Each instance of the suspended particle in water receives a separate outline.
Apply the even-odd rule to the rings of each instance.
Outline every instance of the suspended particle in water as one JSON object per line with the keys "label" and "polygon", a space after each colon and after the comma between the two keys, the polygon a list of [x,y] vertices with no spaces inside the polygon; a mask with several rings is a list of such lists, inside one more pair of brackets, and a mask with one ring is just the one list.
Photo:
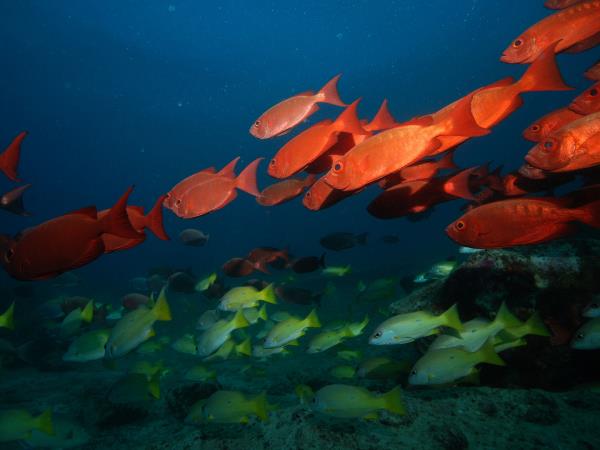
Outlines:
{"label": "suspended particle in water", "polygon": [[336,37],[338,40],[342,40],[344,36],[343,33],[339,32],[341,33],[338,33],[337,32]]}
{"label": "suspended particle in water", "polygon": [[173,6],[172,4],[168,6],[168,12],[172,13],[175,12],[176,8],[174,4]]}

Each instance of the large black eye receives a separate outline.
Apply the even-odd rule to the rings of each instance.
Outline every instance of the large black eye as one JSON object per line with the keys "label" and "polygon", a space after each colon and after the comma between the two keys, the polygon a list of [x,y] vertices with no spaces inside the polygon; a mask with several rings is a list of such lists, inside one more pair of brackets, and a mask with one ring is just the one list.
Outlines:
{"label": "large black eye", "polygon": [[343,164],[341,162],[337,162],[334,166],[333,168],[335,172],[338,172],[342,170],[343,168]]}
{"label": "large black eye", "polygon": [[597,95],[598,94],[598,90],[596,88],[592,88],[589,92],[589,95],[593,97]]}
{"label": "large black eye", "polygon": [[380,338],[382,336],[382,332],[380,331],[377,332],[372,336],[376,339]]}
{"label": "large black eye", "polygon": [[536,132],[538,132],[540,130],[540,126],[537,124],[530,126],[531,131]]}
{"label": "large black eye", "polygon": [[181,203],[182,202],[181,199],[177,199],[176,201],[176,205],[179,206]]}
{"label": "large black eye", "polygon": [[308,199],[309,198],[311,197],[311,192],[309,191],[307,191],[305,195]]}
{"label": "large black eye", "polygon": [[416,375],[417,373],[418,372],[414,369],[413,369],[410,374],[412,375]]}
{"label": "large black eye", "polygon": [[465,227],[465,223],[462,221],[458,221],[457,223],[456,221],[455,228],[458,230],[463,230]]}
{"label": "large black eye", "polygon": [[520,39],[515,40],[513,43],[513,47],[517,48],[519,47],[523,44],[523,40],[519,38]]}
{"label": "large black eye", "polygon": [[258,120],[254,123],[254,127],[258,128],[259,127],[261,122]]}
{"label": "large black eye", "polygon": [[270,166],[275,166],[276,164],[276,160],[274,159],[273,158],[270,162]]}
{"label": "large black eye", "polygon": [[585,336],[584,333],[579,333],[576,335],[576,339],[580,340],[584,339]]}

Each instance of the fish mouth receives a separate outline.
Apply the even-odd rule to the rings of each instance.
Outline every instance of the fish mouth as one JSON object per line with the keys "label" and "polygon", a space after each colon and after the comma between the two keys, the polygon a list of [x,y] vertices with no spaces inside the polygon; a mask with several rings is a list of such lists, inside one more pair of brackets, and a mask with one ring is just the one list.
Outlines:
{"label": "fish mouth", "polygon": [[327,175],[323,176],[323,181],[330,187],[337,190],[344,190],[342,191],[348,190],[350,183],[349,181],[345,183],[339,182],[342,180],[336,179],[332,180],[330,179],[332,178]]}

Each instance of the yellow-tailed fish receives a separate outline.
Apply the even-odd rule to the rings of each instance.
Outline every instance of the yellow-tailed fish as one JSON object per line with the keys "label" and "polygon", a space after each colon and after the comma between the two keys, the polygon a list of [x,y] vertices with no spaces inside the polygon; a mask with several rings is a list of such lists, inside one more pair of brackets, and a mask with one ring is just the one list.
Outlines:
{"label": "yellow-tailed fish", "polygon": [[242,311],[247,321],[252,325],[258,322],[259,318],[264,321],[268,320],[267,310],[266,309],[266,305],[262,304],[264,305],[259,309],[255,308],[244,308]]}
{"label": "yellow-tailed fish", "polygon": [[0,314],[0,328],[8,328],[6,329],[14,330],[15,326],[14,325],[14,308],[15,304],[14,301],[4,313]]}
{"label": "yellow-tailed fish", "polygon": [[230,321],[220,320],[202,334],[198,340],[198,356],[207,356],[213,353],[227,341],[234,330],[250,326],[248,322],[245,318],[242,311],[240,309]]}
{"label": "yellow-tailed fish", "polygon": [[576,331],[571,343],[571,348],[581,350],[594,350],[600,348],[600,317],[592,319],[585,323]]}
{"label": "yellow-tailed fish", "polygon": [[309,344],[308,353],[317,353],[325,351],[339,344],[347,339],[361,335],[369,320],[366,316],[362,322],[351,323],[337,329],[323,332],[312,338]]}
{"label": "yellow-tailed fish", "polygon": [[551,336],[550,332],[541,318],[537,312],[534,312],[525,323],[515,327],[507,327],[505,331],[509,334],[516,338],[520,338],[529,335],[535,335],[545,337]]}
{"label": "yellow-tailed fish", "polygon": [[378,411],[386,410],[393,414],[402,415],[406,413],[401,391],[399,386],[384,394],[375,394],[362,387],[339,384],[332,384],[324,387],[315,393],[314,408],[318,411],[333,416],[343,418],[353,418],[378,419]]}
{"label": "yellow-tailed fish", "polygon": [[316,328],[321,327],[316,311],[314,309],[303,319],[293,317],[278,323],[270,330],[265,340],[264,347],[267,348],[272,348],[282,346],[296,340],[300,337],[304,335],[307,328]]}
{"label": "yellow-tailed fish", "polygon": [[63,360],[69,362],[85,362],[97,360],[104,358],[105,354],[105,347],[111,332],[110,329],[101,329],[85,333],[75,339],[70,345],[67,352],[63,356]]}
{"label": "yellow-tailed fish", "polygon": [[254,346],[252,350],[252,356],[256,358],[263,359],[263,360],[277,354],[286,355],[290,353],[289,350],[284,347],[265,348],[261,346]]}
{"label": "yellow-tailed fish", "polygon": [[217,380],[216,379],[217,374],[215,370],[210,369],[203,365],[199,364],[191,368],[185,373],[184,378],[189,381],[198,382],[205,382]]}
{"label": "yellow-tailed fish", "polygon": [[245,424],[249,422],[251,416],[256,416],[262,421],[268,420],[268,412],[272,407],[267,403],[266,392],[255,396],[247,395],[241,392],[235,391],[222,391],[216,392],[207,399],[200,402],[192,407],[188,416],[185,422],[192,423],[205,422],[224,423],[241,423]]}
{"label": "yellow-tailed fish", "polygon": [[83,309],[77,308],[70,312],[63,320],[60,326],[60,331],[61,337],[65,338],[70,337],[77,333],[81,327],[82,323],[91,323],[93,319],[94,305],[94,301],[90,300]]}
{"label": "yellow-tailed fish", "polygon": [[116,358],[125,355],[153,336],[155,336],[155,332],[153,326],[156,321],[171,321],[171,314],[166,295],[166,287],[163,287],[158,299],[152,309],[141,306],[126,315],[119,321],[115,325],[109,337],[106,347],[106,358]]}
{"label": "yellow-tailed fish", "polygon": [[146,375],[138,374],[127,374],[113,385],[109,391],[108,398],[110,402],[120,404],[137,403],[141,403],[159,399],[161,395],[160,388],[160,374],[156,373],[150,380]]}
{"label": "yellow-tailed fish", "polygon": [[198,292],[203,292],[210,288],[215,282],[217,279],[217,274],[218,273],[214,272],[213,273],[202,279],[196,284],[195,289]]}
{"label": "yellow-tailed fish", "polygon": [[358,350],[342,350],[337,352],[337,357],[343,360],[350,361],[354,361],[358,360],[363,357],[362,356],[362,352]]}
{"label": "yellow-tailed fish", "polygon": [[389,345],[402,344],[412,342],[419,338],[438,333],[438,327],[444,326],[452,328],[460,332],[463,328],[456,305],[454,305],[441,315],[437,316],[425,311],[421,311],[397,315],[386,320],[378,326],[369,339],[369,343],[373,345]]}
{"label": "yellow-tailed fish", "polygon": [[153,363],[144,360],[133,362],[128,371],[131,374],[135,374],[144,375],[149,381],[156,377],[156,376],[160,377],[167,373],[167,370],[164,365],[163,361],[160,361]]}
{"label": "yellow-tailed fish", "polygon": [[257,306],[261,302],[276,304],[277,302],[273,284],[268,284],[263,290],[259,290],[252,286],[241,286],[232,288],[222,297],[218,306],[218,309],[224,311],[237,311],[246,308],[251,308]]}
{"label": "yellow-tailed fish", "polygon": [[343,365],[341,366],[337,366],[331,369],[329,373],[334,377],[340,379],[349,379],[354,378],[356,374],[356,370],[353,366]]}
{"label": "yellow-tailed fish", "polygon": [[0,442],[8,442],[27,439],[30,438],[33,430],[39,430],[50,435],[54,434],[52,419],[52,414],[49,409],[37,417],[33,417],[27,410],[21,409],[9,409],[7,410],[0,410]]}
{"label": "yellow-tailed fish", "polygon": [[410,373],[411,368],[411,364],[407,362],[397,361],[387,357],[379,356],[381,357],[373,357],[361,362],[357,370],[357,376],[361,378],[374,379],[395,379],[402,375]]}
{"label": "yellow-tailed fish", "polygon": [[197,354],[197,345],[195,336],[191,334],[187,333],[180,338],[175,341],[171,346],[174,350],[180,353],[195,355]]}
{"label": "yellow-tailed fish", "polygon": [[333,276],[342,277],[349,274],[351,271],[351,265],[340,267],[342,266],[329,266],[323,269],[322,269],[321,273],[326,276]]}
{"label": "yellow-tailed fish", "polygon": [[252,350],[250,337],[238,344],[231,338],[230,338],[216,351],[207,357],[203,358],[203,362],[208,362],[216,360],[224,360],[229,358],[232,353],[236,356],[251,356],[251,350]]}
{"label": "yellow-tailed fish", "polygon": [[200,317],[197,322],[196,327],[197,330],[204,331],[211,327],[215,323],[219,320],[219,312],[216,310],[206,310]]}
{"label": "yellow-tailed fish", "polygon": [[408,382],[413,385],[434,385],[451,383],[469,376],[473,374],[476,365],[483,363],[504,366],[505,364],[495,351],[494,347],[489,340],[478,350],[474,352],[469,352],[459,347],[438,349],[429,351],[418,360],[411,371]]}
{"label": "yellow-tailed fish", "polygon": [[49,434],[38,429],[33,429],[30,436],[23,441],[27,448],[61,449],[78,448],[88,443],[90,439],[89,435],[83,427],[73,420],[66,418],[56,416],[52,418],[54,434]]}

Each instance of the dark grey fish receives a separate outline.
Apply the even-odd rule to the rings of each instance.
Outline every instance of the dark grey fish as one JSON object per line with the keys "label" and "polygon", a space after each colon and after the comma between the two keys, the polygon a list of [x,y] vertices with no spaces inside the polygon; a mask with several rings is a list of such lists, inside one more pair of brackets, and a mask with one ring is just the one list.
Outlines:
{"label": "dark grey fish", "polygon": [[177,272],[170,276],[168,280],[168,285],[170,290],[177,292],[184,293],[195,293],[195,288],[197,280],[192,276],[185,272]]}
{"label": "dark grey fish", "polygon": [[275,291],[278,297],[289,303],[301,305],[309,305],[313,304],[320,305],[321,297],[322,293],[314,293],[308,289],[284,285],[280,285],[275,288]]}
{"label": "dark grey fish", "polygon": [[290,266],[293,271],[297,273],[308,273],[313,272],[321,268],[325,268],[325,252],[320,257],[314,256],[304,257],[296,259],[291,262]]}
{"label": "dark grey fish", "polygon": [[25,191],[31,186],[31,184],[27,184],[16,188],[6,193],[0,197],[0,209],[10,212],[17,215],[24,216],[30,216],[31,214],[25,208],[23,202],[23,195]]}
{"label": "dark grey fish", "polygon": [[366,245],[367,241],[367,233],[356,234],[345,232],[336,232],[321,238],[320,242],[322,246],[330,250],[339,251],[352,248],[358,245]]}
{"label": "dark grey fish", "polygon": [[208,242],[210,235],[206,234],[201,231],[197,229],[190,228],[184,230],[179,234],[179,238],[184,245],[197,247],[204,246]]}

